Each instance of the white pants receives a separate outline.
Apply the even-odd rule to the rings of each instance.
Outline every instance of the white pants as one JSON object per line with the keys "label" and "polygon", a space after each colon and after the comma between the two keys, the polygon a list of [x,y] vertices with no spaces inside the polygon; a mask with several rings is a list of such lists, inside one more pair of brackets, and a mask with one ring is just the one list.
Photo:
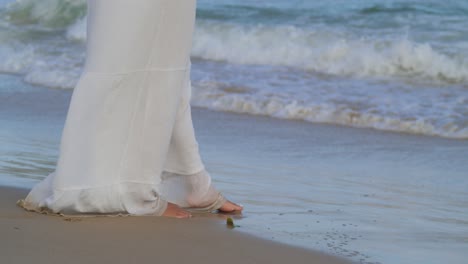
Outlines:
{"label": "white pants", "polygon": [[195,16],[196,0],[88,0],[88,30],[86,63],[81,77],[73,92],[61,140],[59,157],[56,170],[33,188],[22,204],[26,209],[40,211],[45,209],[57,213],[125,213],[141,215],[151,214],[160,215],[165,211],[168,201],[184,207],[206,207],[217,209],[225,200],[214,188],[201,160],[193,128],[189,103],[191,91],[190,78],[190,54]]}

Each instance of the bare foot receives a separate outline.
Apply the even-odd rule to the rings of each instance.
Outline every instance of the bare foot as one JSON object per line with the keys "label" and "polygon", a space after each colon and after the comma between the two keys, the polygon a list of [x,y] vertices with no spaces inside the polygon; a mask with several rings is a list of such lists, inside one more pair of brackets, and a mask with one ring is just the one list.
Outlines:
{"label": "bare foot", "polygon": [[243,210],[243,207],[230,201],[228,201],[224,203],[218,210],[222,212],[232,212],[239,211],[239,212]]}
{"label": "bare foot", "polygon": [[167,207],[165,211],[162,216],[168,217],[179,218],[189,218],[192,216],[189,212],[182,209],[178,206],[177,205],[172,203],[168,203]]}

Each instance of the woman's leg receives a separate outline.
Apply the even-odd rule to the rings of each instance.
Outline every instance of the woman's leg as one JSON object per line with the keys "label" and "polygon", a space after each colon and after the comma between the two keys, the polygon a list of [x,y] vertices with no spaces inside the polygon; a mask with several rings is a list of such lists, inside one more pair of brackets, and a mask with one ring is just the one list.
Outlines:
{"label": "woman's leg", "polygon": [[161,193],[169,201],[188,208],[204,208],[208,211],[219,209],[225,211],[242,210],[242,208],[226,200],[216,189],[212,183],[209,173],[206,171],[199,154],[199,150],[193,126],[190,103],[191,93],[190,71],[191,63],[189,62],[185,85],[181,94],[181,100],[178,109],[175,122],[162,179],[162,184]]}

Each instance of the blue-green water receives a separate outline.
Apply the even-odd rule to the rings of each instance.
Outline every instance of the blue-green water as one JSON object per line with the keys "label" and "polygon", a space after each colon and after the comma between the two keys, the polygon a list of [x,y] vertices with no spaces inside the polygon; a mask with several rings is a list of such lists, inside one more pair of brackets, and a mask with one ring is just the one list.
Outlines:
{"label": "blue-green water", "polygon": [[[422,0],[418,1],[338,1],[289,1],[273,0],[257,1],[199,0],[195,37],[192,54],[194,69],[192,76],[194,89],[193,105],[219,110],[265,115],[280,118],[372,128],[382,130],[464,139],[468,137],[468,2],[463,0],[455,1]],[[78,79],[85,55],[86,25],[86,1],[49,0],[45,1],[23,0],[3,8],[0,12],[0,72],[20,74],[25,82],[52,87],[72,89]]]}
{"label": "blue-green water", "polygon": [[[193,105],[210,109],[310,122],[340,125],[343,131],[333,129],[320,132],[322,128],[297,123],[224,116],[229,122],[217,125],[205,117],[198,129],[207,163],[221,187],[252,210],[241,223],[250,232],[270,235],[278,240],[322,250],[365,263],[462,263],[467,256],[467,185],[468,93],[468,1],[405,1],[335,0],[325,1],[245,0],[198,0],[197,21],[192,53]],[[0,75],[0,100],[1,138],[0,182],[28,182],[43,178],[54,168],[60,135],[70,94],[79,77],[85,56],[86,26],[86,0],[0,0],[0,72],[17,76]],[[397,132],[393,134],[375,134],[365,130],[348,130],[345,126],[360,127]],[[234,141],[242,143],[224,144],[223,155],[219,155],[220,143]],[[429,136],[413,138],[406,133]]]}

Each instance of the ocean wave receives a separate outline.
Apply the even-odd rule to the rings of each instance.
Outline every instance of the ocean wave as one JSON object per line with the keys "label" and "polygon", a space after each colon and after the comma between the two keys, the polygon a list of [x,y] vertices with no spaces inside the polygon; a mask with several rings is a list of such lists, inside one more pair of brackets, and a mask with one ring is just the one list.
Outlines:
{"label": "ocean wave", "polygon": [[49,52],[44,52],[45,48],[41,46],[19,44],[15,42],[15,45],[5,46],[0,46],[0,73],[19,74],[23,76],[23,80],[28,83],[49,87],[67,89],[73,89],[78,79],[81,72],[84,60],[84,50],[78,51],[72,48],[66,49],[62,49],[60,55]]}
{"label": "ocean wave", "polygon": [[369,14],[394,13],[401,13],[414,12],[419,11],[419,9],[407,3],[402,5],[402,4],[394,6],[388,6],[381,4],[374,5],[369,7],[361,8],[360,13],[365,15]]}
{"label": "ocean wave", "polygon": [[86,15],[87,9],[85,0],[17,0],[17,1],[10,3],[3,12],[2,16],[12,23],[18,25],[31,24],[35,24],[51,28],[65,28],[73,24],[78,20]]}
{"label": "ocean wave", "polygon": [[[192,97],[192,105],[209,109],[256,115],[260,115],[283,119],[298,120],[315,123],[324,123],[375,129],[385,131],[399,132],[457,139],[468,139],[468,126],[459,123],[449,118],[450,114],[443,118],[435,119],[428,115],[424,116],[419,115],[405,116],[404,111],[394,112],[385,109],[384,105],[373,109],[361,108],[357,105],[346,105],[326,100],[320,102],[304,101],[287,96],[285,97],[278,94],[267,94],[262,95],[245,92],[234,88],[230,88],[231,92],[226,92],[226,89],[219,90],[219,84],[213,83],[200,83],[194,85]],[[463,98],[460,104],[465,104],[468,98]]]}
{"label": "ocean wave", "polygon": [[67,39],[80,42],[84,42],[86,39],[86,26],[87,24],[86,17],[83,17],[79,19],[74,23],[68,27],[67,26],[66,37]]}
{"label": "ocean wave", "polygon": [[[220,21],[215,21],[216,10],[197,20],[192,52],[192,57],[203,59],[195,62],[202,70],[195,74],[193,105],[219,110],[264,115],[280,118],[337,124],[400,132],[468,139],[467,108],[468,59],[464,42],[451,43],[450,54],[436,45],[414,41],[409,37],[390,35],[357,34],[339,27],[301,27],[276,23],[243,23]],[[86,28],[86,0],[19,0],[0,12],[2,30],[0,34],[0,72],[20,74],[25,82],[56,88],[73,89],[81,72],[85,56]],[[218,86],[204,85],[203,80],[215,80],[226,85],[236,83],[260,92],[246,92],[235,88],[220,90]],[[427,87],[443,87],[444,94],[425,96],[429,93]],[[263,16],[269,16],[277,10],[264,10]],[[359,89],[350,89],[349,83],[355,83]],[[380,89],[389,83],[391,88],[385,90]],[[361,88],[361,82],[366,83],[369,87]],[[253,12],[261,12],[259,8],[252,8]]]}
{"label": "ocean wave", "polygon": [[[459,83],[468,81],[468,58],[462,54],[448,55],[436,50],[429,43],[417,43],[406,37],[390,39],[368,38],[356,38],[337,33],[304,29],[292,26],[266,26],[262,25],[250,26],[235,24],[205,21],[201,20],[197,23],[193,43],[192,56],[203,59],[240,64],[254,64],[291,67],[303,70],[340,76],[371,77],[386,77],[409,78],[426,81],[428,79],[452,83]],[[81,18],[67,28],[67,37],[71,40],[84,42],[86,38],[86,18]]]}
{"label": "ocean wave", "polygon": [[466,5],[462,5],[461,1],[457,3],[455,2],[450,3],[450,5],[441,1],[433,2],[409,2],[384,3],[380,3],[365,7],[359,9],[358,13],[362,15],[397,15],[410,13],[413,14],[420,13],[418,14],[439,15],[466,15],[467,7]]}
{"label": "ocean wave", "polygon": [[461,55],[453,57],[434,50],[430,44],[414,42],[407,38],[389,39],[355,38],[329,32],[323,32],[304,29],[291,26],[257,26],[249,27],[232,24],[222,23],[201,22],[197,26],[193,48],[193,55],[199,58],[245,64],[255,64],[287,66],[326,74],[363,77],[410,77],[420,79],[432,79],[450,82],[464,82],[468,80],[468,59]]}
{"label": "ocean wave", "polygon": [[[339,76],[372,77],[386,77],[409,78],[413,81],[418,80],[427,81],[428,79],[451,83],[468,82],[468,57],[463,51],[451,50],[451,54],[446,54],[429,43],[419,43],[403,35],[399,37],[369,36],[360,36],[338,30],[305,28],[288,25],[264,24],[242,24],[199,19],[196,26],[192,52],[193,57],[238,64],[254,64],[291,67],[303,70]],[[48,27],[65,29],[65,38],[71,41],[86,42],[86,0],[23,0],[15,2],[7,8],[7,20],[16,24],[32,23]],[[388,7],[378,5],[369,8],[366,12],[393,9]],[[268,14],[274,11],[257,7],[247,7],[257,12],[259,8]],[[245,8],[245,6],[229,7],[234,10]],[[209,8],[200,11],[213,15]]]}
{"label": "ocean wave", "polygon": [[1,57],[0,66],[0,72],[7,73],[26,73],[27,69],[35,62],[36,58],[36,53],[34,48],[30,46],[8,46],[2,45],[0,48],[0,59]]}

